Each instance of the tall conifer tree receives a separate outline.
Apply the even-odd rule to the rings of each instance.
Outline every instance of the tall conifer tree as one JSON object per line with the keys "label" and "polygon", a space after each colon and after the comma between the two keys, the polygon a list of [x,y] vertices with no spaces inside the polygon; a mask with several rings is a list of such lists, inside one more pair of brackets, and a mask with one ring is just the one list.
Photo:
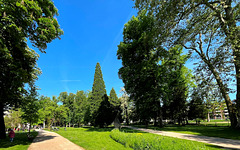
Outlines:
{"label": "tall conifer tree", "polygon": [[93,118],[92,118],[93,120],[92,121],[94,122],[94,116],[96,116],[96,114],[99,108],[102,101],[103,101],[103,97],[106,93],[105,84],[104,82],[102,73],[100,64],[98,63],[97,62],[95,69],[94,80],[92,89],[91,106],[91,113]]}
{"label": "tall conifer tree", "polygon": [[119,106],[120,106],[120,100],[119,100],[115,91],[113,87],[110,92],[110,95],[109,100],[110,104],[114,106],[114,107]]}

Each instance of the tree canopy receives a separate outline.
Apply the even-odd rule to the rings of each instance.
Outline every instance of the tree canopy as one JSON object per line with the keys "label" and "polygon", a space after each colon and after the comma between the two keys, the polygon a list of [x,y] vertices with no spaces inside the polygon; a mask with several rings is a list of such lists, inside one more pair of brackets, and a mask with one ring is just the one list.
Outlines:
{"label": "tree canopy", "polygon": [[37,48],[43,53],[47,47],[47,43],[49,43],[56,38],[60,38],[63,33],[56,19],[58,12],[52,0],[36,0],[32,1],[26,0],[2,0],[0,3],[1,8],[0,13],[0,68],[1,66],[0,75],[0,138],[6,138],[5,129],[3,117],[3,111],[6,106],[14,106],[18,107],[22,101],[21,95],[27,90],[24,90],[25,84],[30,82],[35,79],[39,73],[37,68],[36,63],[38,56],[35,51],[28,48],[27,43],[27,39]]}
{"label": "tree canopy", "polygon": [[[227,105],[232,127],[240,126],[240,53],[239,41],[240,30],[239,26],[240,18],[240,2],[228,0],[226,1],[222,1],[202,0],[204,1],[194,0],[189,1],[181,0],[174,1],[176,0],[165,1],[157,0],[153,1],[143,0],[135,0],[135,7],[138,9],[140,14],[142,10],[146,10],[155,17],[156,21],[155,23],[158,28],[156,31],[158,44],[160,46],[172,47],[174,45],[180,44],[186,49],[190,50],[191,53],[195,53],[200,60],[201,64],[205,65],[216,81]],[[230,72],[224,69],[227,69],[231,67],[224,67],[225,62],[229,62],[234,68],[233,74],[236,79],[237,87],[236,99],[238,116],[238,124],[233,104],[228,94],[229,92],[223,77],[227,76]],[[233,57],[224,57],[228,53]],[[207,76],[212,76],[208,74]]]}

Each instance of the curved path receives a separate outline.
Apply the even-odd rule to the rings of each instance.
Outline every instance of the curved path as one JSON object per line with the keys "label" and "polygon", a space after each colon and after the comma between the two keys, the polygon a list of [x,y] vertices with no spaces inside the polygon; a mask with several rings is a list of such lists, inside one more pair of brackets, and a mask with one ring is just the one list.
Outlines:
{"label": "curved path", "polygon": [[191,140],[206,143],[219,146],[224,148],[231,149],[238,149],[240,150],[240,140],[224,139],[226,138],[211,137],[195,135],[186,134],[173,132],[163,131],[161,131],[149,129],[140,128],[128,126],[123,126],[129,128],[136,130],[147,132],[160,135],[173,137],[177,138]]}
{"label": "curved path", "polygon": [[43,130],[39,130],[38,136],[34,139],[32,144],[29,146],[28,150],[84,150],[84,149],[75,144],[71,142],[65,138],[56,133]]}

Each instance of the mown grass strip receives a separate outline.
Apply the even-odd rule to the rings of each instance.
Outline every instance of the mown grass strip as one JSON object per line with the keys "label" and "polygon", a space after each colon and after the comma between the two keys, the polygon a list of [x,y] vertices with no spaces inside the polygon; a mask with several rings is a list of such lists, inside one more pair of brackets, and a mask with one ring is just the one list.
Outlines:
{"label": "mown grass strip", "polygon": [[88,127],[84,128],[67,128],[65,132],[64,128],[60,128],[59,131],[54,131],[57,133],[66,138],[72,142],[86,149],[87,150],[103,150],[101,149],[108,150],[128,150],[132,148],[129,148],[123,146],[123,145],[115,141],[111,138],[110,137],[110,133],[113,128],[99,128]]}
{"label": "mown grass strip", "polygon": [[[156,127],[152,126],[148,126],[149,129],[151,129],[163,131],[168,131],[181,133],[197,135],[203,136],[216,137],[225,138],[229,139],[240,140],[240,130],[231,128],[229,127],[213,127],[203,126],[191,125],[187,125],[185,126],[167,126],[163,128]],[[143,125],[133,125],[136,127],[145,128],[145,126]]]}
{"label": "mown grass strip", "polygon": [[220,147],[208,144],[198,142],[194,141],[180,139],[164,136],[151,134],[151,133],[138,132],[135,130],[128,129],[124,129],[121,133],[119,130],[113,130],[110,135],[112,139],[122,144],[126,147],[130,147],[136,150],[184,150],[188,150],[186,149],[193,150],[212,150],[221,149]]}
{"label": "mown grass strip", "polygon": [[0,142],[0,149],[9,150],[27,150],[29,146],[32,142],[34,138],[38,135],[38,132],[33,131],[32,133],[31,131],[31,135],[33,135],[33,139],[29,140],[27,136],[27,133],[29,132],[17,132],[15,133],[15,137],[13,141],[14,142],[10,142],[9,138],[8,137],[5,139],[1,139]]}

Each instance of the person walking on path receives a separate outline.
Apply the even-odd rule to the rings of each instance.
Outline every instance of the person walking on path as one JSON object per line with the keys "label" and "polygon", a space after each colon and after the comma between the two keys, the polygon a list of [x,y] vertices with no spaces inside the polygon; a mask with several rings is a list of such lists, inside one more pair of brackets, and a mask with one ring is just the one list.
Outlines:
{"label": "person walking on path", "polygon": [[13,142],[13,138],[15,137],[15,134],[13,130],[11,130],[8,136],[9,136],[10,140],[10,142]]}
{"label": "person walking on path", "polygon": [[67,139],[54,132],[51,132],[43,130],[38,130],[38,136],[34,139],[32,144],[29,146],[28,150],[84,150],[83,148],[71,142]]}
{"label": "person walking on path", "polygon": [[229,149],[238,149],[240,150],[240,140],[224,139],[226,138],[211,137],[195,135],[179,133],[166,131],[161,131],[149,129],[140,128],[129,126],[123,126],[125,127],[140,131],[147,132],[160,135],[173,137],[183,139],[195,141],[206,143],[222,147]]}

